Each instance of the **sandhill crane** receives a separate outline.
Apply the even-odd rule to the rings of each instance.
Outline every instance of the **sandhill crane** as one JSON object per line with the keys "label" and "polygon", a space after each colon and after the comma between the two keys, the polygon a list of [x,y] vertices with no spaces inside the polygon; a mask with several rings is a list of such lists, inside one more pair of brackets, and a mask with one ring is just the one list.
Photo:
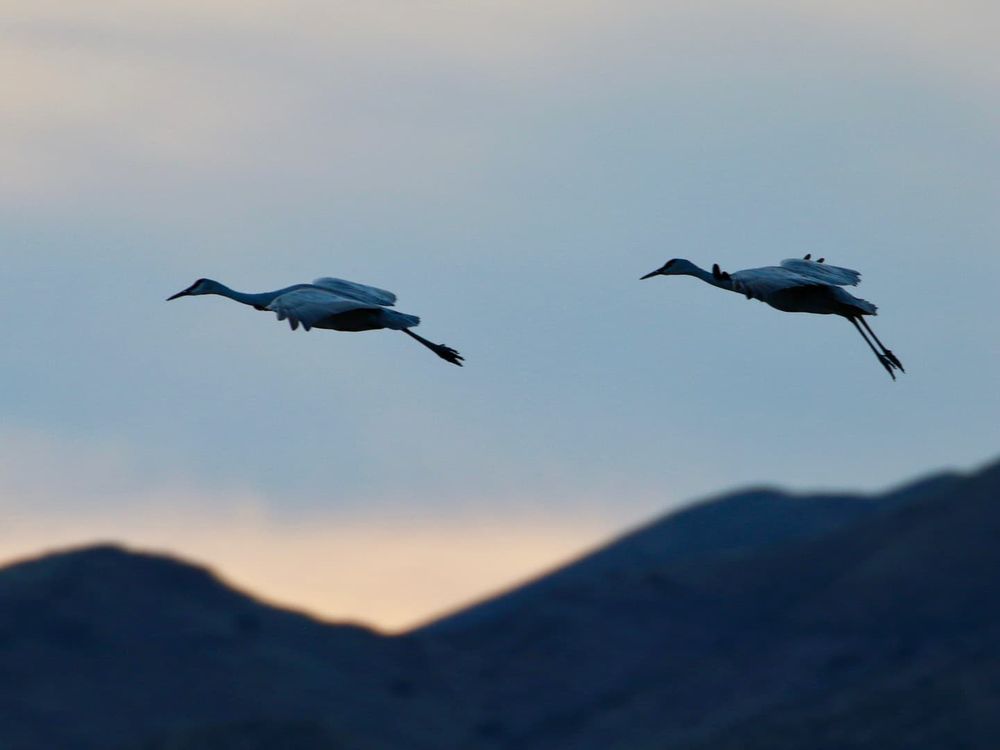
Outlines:
{"label": "sandhill crane", "polygon": [[293,331],[301,325],[305,331],[316,328],[344,331],[361,331],[383,329],[400,330],[450,363],[462,366],[463,357],[455,350],[444,345],[431,342],[410,330],[421,322],[419,317],[388,309],[395,304],[396,295],[389,291],[337,278],[324,277],[316,279],[312,284],[297,284],[271,292],[253,293],[238,292],[212,279],[201,278],[185,289],[167,298],[168,301],[185,296],[211,294],[220,295],[253,307],[258,310],[275,312],[279,320],[287,320]]}
{"label": "sandhill crane", "polygon": [[839,315],[850,321],[894,380],[896,376],[894,370],[905,371],[899,359],[882,344],[862,316],[877,315],[877,307],[868,301],[855,297],[842,288],[846,285],[858,285],[861,273],[853,270],[825,264],[825,258],[814,261],[808,255],[801,259],[783,260],[781,265],[750,269],[729,273],[722,271],[716,263],[711,273],[684,259],[674,259],[640,279],[646,279],[659,275],[691,275],[722,289],[744,294],[748,299],[757,299],[781,311]]}

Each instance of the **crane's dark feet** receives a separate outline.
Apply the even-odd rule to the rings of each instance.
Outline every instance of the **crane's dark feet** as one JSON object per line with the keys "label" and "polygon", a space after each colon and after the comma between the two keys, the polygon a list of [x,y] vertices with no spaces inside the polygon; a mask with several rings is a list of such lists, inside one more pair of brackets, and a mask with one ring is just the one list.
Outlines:
{"label": "crane's dark feet", "polygon": [[883,355],[879,354],[878,358],[880,362],[895,382],[896,376],[894,372],[895,365],[889,358]]}
{"label": "crane's dark feet", "polygon": [[432,350],[441,358],[451,363],[461,367],[464,358],[455,350],[442,344],[433,345]]}
{"label": "crane's dark feet", "polygon": [[905,369],[898,358],[894,354],[891,350],[885,349],[884,352],[885,356],[890,360],[892,364],[902,372],[905,373]]}

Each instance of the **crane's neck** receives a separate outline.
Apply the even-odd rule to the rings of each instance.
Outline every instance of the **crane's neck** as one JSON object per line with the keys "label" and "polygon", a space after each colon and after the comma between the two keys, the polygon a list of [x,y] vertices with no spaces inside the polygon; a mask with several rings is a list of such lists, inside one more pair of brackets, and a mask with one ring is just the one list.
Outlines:
{"label": "crane's neck", "polygon": [[734,291],[732,280],[725,278],[718,278],[711,272],[701,268],[692,262],[686,275],[692,275],[713,286],[730,291]]}
{"label": "crane's neck", "polygon": [[278,296],[288,290],[280,290],[271,292],[255,293],[247,293],[234,290],[218,282],[213,282],[213,285],[209,293],[227,297],[233,300],[259,309],[263,309]]}

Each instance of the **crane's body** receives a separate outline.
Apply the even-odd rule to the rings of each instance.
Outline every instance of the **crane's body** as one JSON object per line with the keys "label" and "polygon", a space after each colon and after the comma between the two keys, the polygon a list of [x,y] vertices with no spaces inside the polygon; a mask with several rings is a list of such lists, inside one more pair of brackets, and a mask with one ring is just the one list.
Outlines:
{"label": "crane's body", "polygon": [[[896,371],[905,372],[901,363],[891,351],[883,346],[863,317],[877,315],[877,307],[869,301],[854,296],[842,287],[858,285],[861,274],[854,270],[825,264],[823,260],[815,261],[807,258],[784,260],[781,265],[751,269],[730,273],[721,271],[716,264],[710,272],[685,259],[673,259],[657,270],[641,278],[645,279],[659,275],[692,275],[718,288],[742,294],[748,299],[756,299],[784,312],[839,315],[849,320],[859,332],[893,379]],[[865,331],[874,339],[874,345]]]}
{"label": "crane's body", "polygon": [[452,348],[431,342],[409,330],[420,323],[419,317],[390,309],[396,302],[395,294],[385,290],[336,278],[322,277],[309,284],[296,284],[269,292],[253,293],[239,292],[211,279],[199,279],[186,289],[171,296],[168,301],[184,296],[213,294],[223,296],[262,311],[273,311],[280,320],[287,320],[294,331],[300,326],[307,331],[313,328],[354,332],[385,329],[400,330],[447,361],[460,366],[463,358]]}

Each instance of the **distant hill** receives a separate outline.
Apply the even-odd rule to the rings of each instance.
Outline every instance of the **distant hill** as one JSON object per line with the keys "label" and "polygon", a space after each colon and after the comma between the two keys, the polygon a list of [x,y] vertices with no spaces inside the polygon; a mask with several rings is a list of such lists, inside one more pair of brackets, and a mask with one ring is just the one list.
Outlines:
{"label": "distant hill", "polygon": [[792,495],[768,488],[732,494],[672,514],[523,587],[471,607],[405,636],[386,638],[359,627],[326,624],[262,604],[224,585],[204,569],[163,557],[103,546],[56,554],[0,569],[0,749],[9,750],[64,748],[132,750],[355,750],[501,750],[607,750],[824,750],[1000,747],[1000,489],[1000,464],[969,476],[941,475],[880,496]]}
{"label": "distant hill", "polygon": [[459,631],[474,622],[483,622],[506,612],[535,604],[539,599],[563,587],[578,588],[589,583],[604,585],[617,576],[677,563],[742,556],[768,546],[799,539],[821,536],[873,514],[891,511],[914,500],[940,492],[961,480],[957,474],[945,473],[912,483],[885,495],[874,497],[852,494],[827,494],[793,495],[777,489],[764,488],[733,493],[699,503],[671,514],[620,538],[549,575],[514,590],[440,619],[423,629],[427,632]]}
{"label": "distant hill", "polygon": [[[384,638],[360,627],[327,625],[303,616],[266,606],[224,585],[206,570],[164,557],[130,552],[112,545],[65,552],[11,566],[0,572],[0,746],[5,750],[28,748],[115,748],[161,736],[174,738],[168,747],[196,747],[191,738],[203,738],[213,748],[226,733],[246,736],[247,732],[267,733],[277,724],[308,738],[334,738],[352,748],[437,747],[438,737],[447,736],[447,726],[434,725],[441,683],[413,640]],[[384,721],[387,715],[399,715],[400,723]],[[432,701],[430,716],[421,704]]]}
{"label": "distant hill", "polygon": [[495,747],[626,748],[911,748],[923,732],[942,741],[934,747],[999,747],[1000,733],[1000,663],[984,665],[983,658],[1000,643],[1000,465],[970,477],[939,476],[878,497],[790,496],[772,490],[732,495],[667,517],[533,584],[445,619],[416,634],[455,650],[470,674],[480,676],[480,722]]}

